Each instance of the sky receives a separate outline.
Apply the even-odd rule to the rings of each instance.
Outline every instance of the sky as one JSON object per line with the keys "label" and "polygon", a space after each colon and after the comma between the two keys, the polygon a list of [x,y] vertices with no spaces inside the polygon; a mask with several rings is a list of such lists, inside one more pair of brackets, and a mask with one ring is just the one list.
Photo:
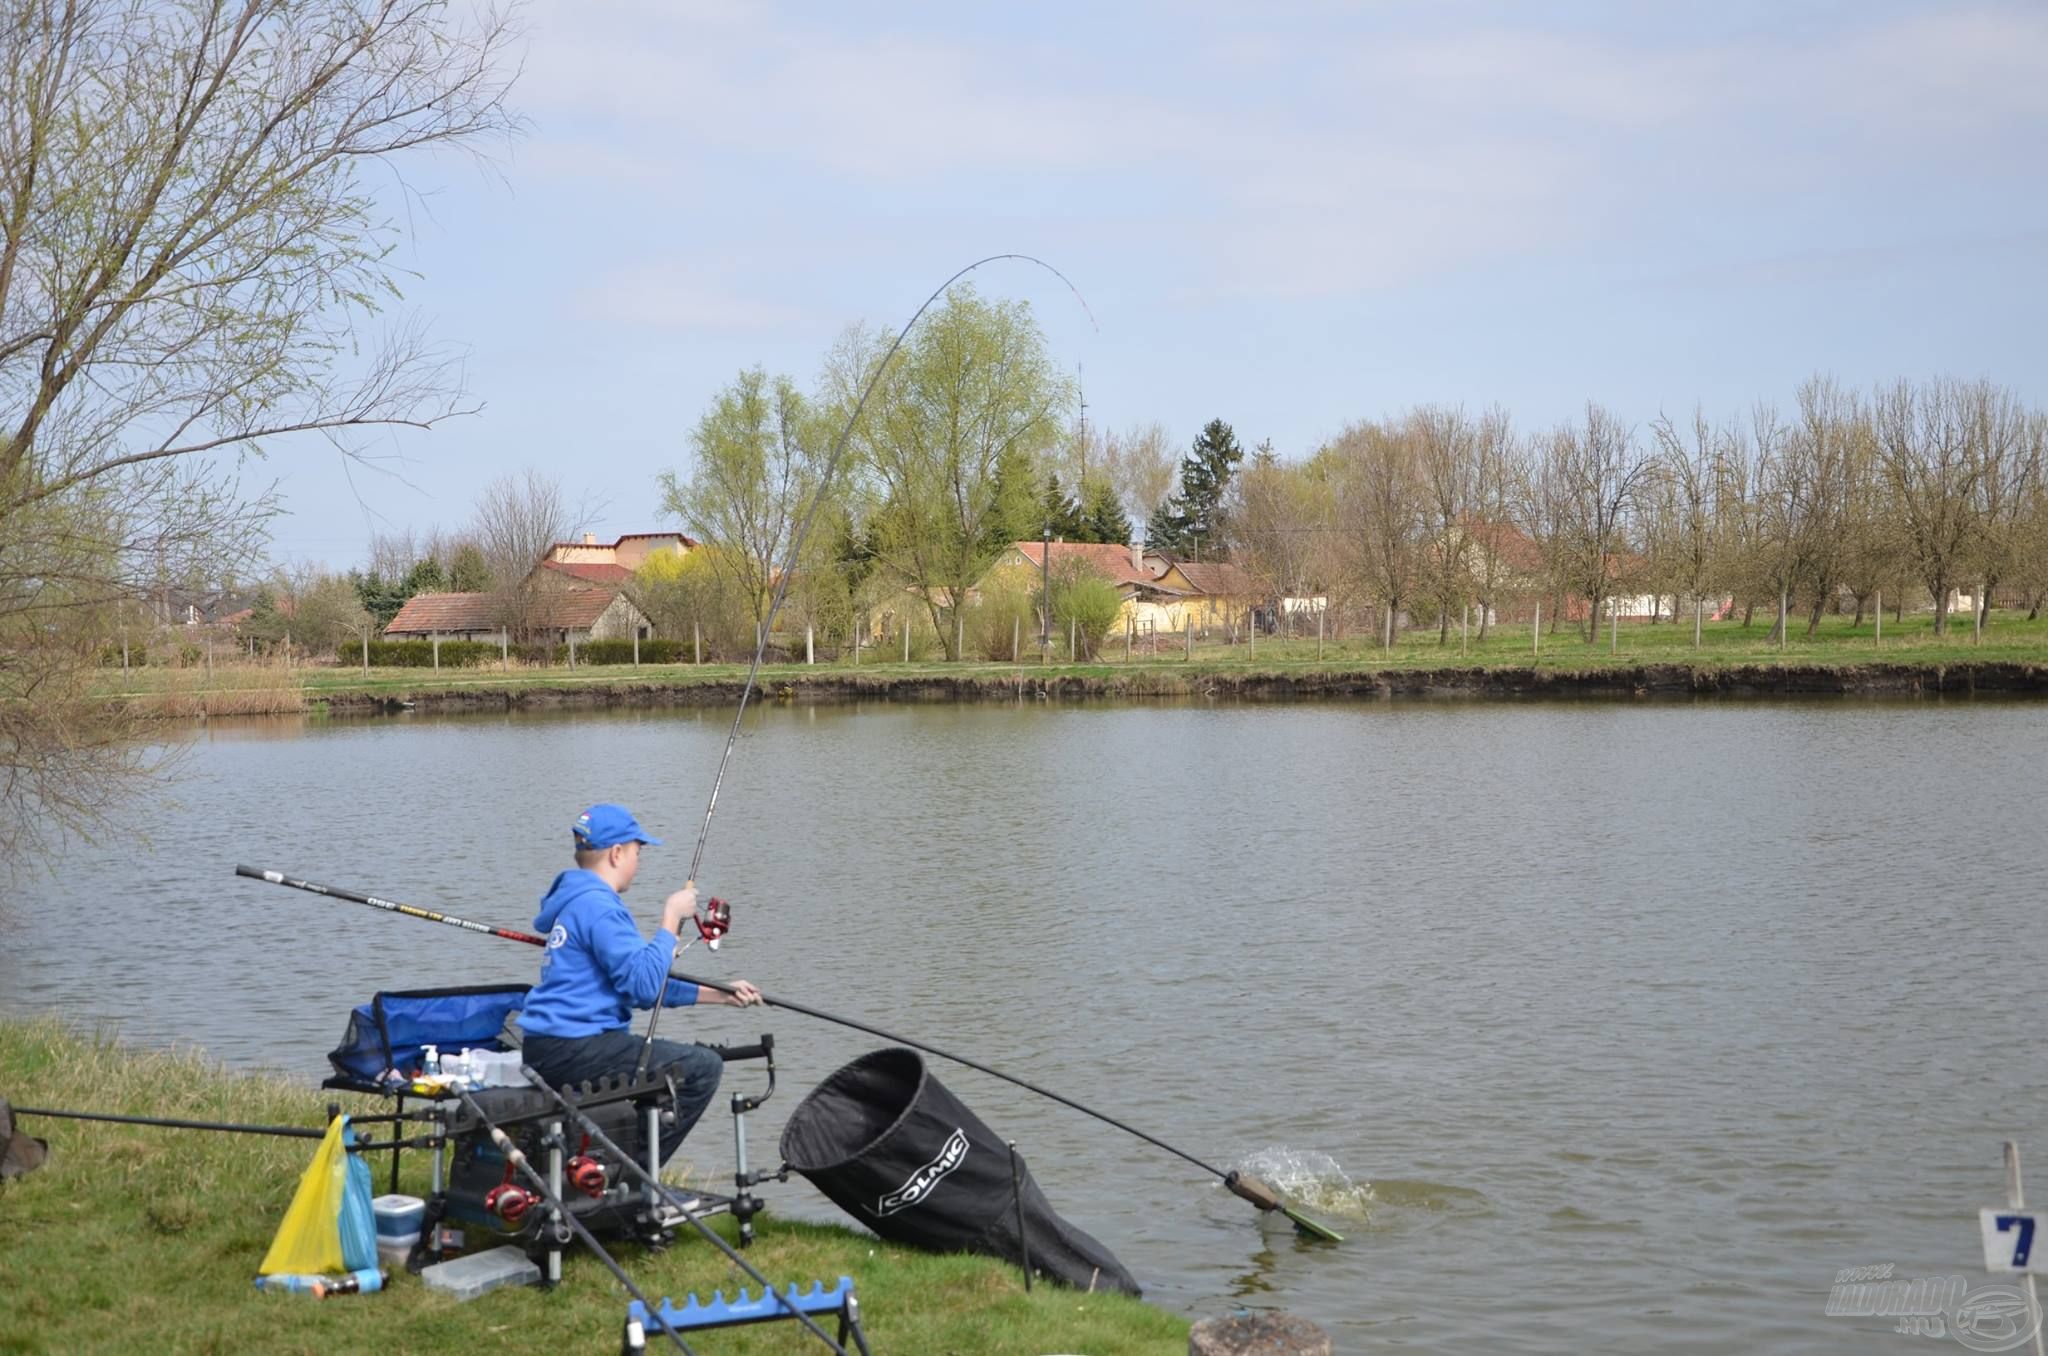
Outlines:
{"label": "sky", "polygon": [[404,314],[460,354],[477,415],[373,441],[359,465],[318,443],[273,447],[243,481],[275,479],[287,510],[273,531],[279,560],[357,564],[373,531],[461,526],[484,482],[531,467],[560,476],[600,537],[663,528],[656,477],[689,466],[688,432],[717,389],[756,363],[812,383],[826,349],[852,321],[894,330],[949,273],[983,255],[1024,251],[1056,265],[1086,300],[1027,264],[994,264],[973,275],[983,292],[1030,302],[1059,364],[1079,374],[1095,426],[1161,421],[1184,444],[1212,417],[1288,456],[1306,455],[1349,422],[1428,402],[1505,406],[1523,430],[1549,428],[1596,399],[1642,427],[1663,411],[1733,415],[1822,371],[1852,385],[1947,374],[1989,378],[2048,404],[2048,78],[2048,8],[2034,3],[1421,3],[781,5],[747,0],[535,0],[524,9],[523,69],[511,96],[529,128],[484,165],[451,153],[403,162],[386,196],[403,226]]}

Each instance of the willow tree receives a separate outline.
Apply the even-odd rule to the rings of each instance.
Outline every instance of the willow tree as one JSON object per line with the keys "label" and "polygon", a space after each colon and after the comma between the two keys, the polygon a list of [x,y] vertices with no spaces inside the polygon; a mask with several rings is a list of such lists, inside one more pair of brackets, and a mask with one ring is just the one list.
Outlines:
{"label": "willow tree", "polygon": [[[1063,437],[1071,387],[1054,368],[1027,303],[989,301],[963,285],[925,319],[892,361],[854,435],[874,493],[868,531],[879,563],[920,597],[950,658],[961,657],[963,609],[971,592],[1010,541],[1040,536],[1037,464]],[[829,378],[842,390],[854,390],[879,360],[884,346],[857,332],[842,344]]]}
{"label": "willow tree", "polygon": [[[743,371],[715,397],[691,434],[692,463],[686,472],[664,472],[660,479],[664,509],[698,540],[719,547],[708,558],[727,581],[731,596],[744,600],[755,626],[763,624],[780,574],[823,479],[832,430],[791,379],[754,368]],[[835,535],[831,521],[819,521],[800,543],[806,555],[795,563],[800,577],[827,566]],[[796,600],[800,608],[817,592],[814,580]]]}
{"label": "willow tree", "polygon": [[502,19],[423,0],[14,0],[0,20],[0,640],[0,849],[11,862],[55,832],[90,827],[144,768],[124,724],[94,697],[87,665],[122,603],[199,562],[230,558],[256,544],[268,501],[238,492],[232,468],[294,436],[353,450],[354,438],[385,425],[427,426],[466,409],[448,360],[406,323],[379,342],[364,323],[399,296],[393,250],[399,234],[373,189],[419,147],[481,145],[513,130],[502,58],[510,36]]}

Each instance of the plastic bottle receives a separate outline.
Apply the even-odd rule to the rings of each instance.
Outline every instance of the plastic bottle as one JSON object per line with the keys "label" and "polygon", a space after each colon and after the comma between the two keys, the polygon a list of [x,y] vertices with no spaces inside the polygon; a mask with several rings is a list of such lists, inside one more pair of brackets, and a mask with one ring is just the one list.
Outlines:
{"label": "plastic bottle", "polygon": [[325,1278],[312,1275],[278,1274],[274,1275],[261,1275],[255,1278],[255,1285],[266,1292],[287,1293],[317,1293],[317,1288],[323,1284]]}
{"label": "plastic bottle", "polygon": [[441,1071],[440,1066],[440,1057],[436,1045],[428,1044],[423,1047],[423,1054],[422,1075],[429,1077],[437,1076]]}
{"label": "plastic bottle", "polygon": [[377,1268],[368,1268],[353,1272],[341,1279],[316,1281],[312,1287],[312,1292],[317,1299],[357,1293],[371,1293],[381,1290],[387,1282],[387,1274]]}

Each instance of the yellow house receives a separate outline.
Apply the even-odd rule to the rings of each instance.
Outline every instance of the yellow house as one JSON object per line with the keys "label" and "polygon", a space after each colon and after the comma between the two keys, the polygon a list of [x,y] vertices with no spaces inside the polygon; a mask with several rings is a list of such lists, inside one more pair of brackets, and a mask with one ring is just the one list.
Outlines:
{"label": "yellow house", "polygon": [[[1249,574],[1240,567],[1224,563],[1179,562],[1133,545],[1051,542],[1051,568],[1057,570],[1073,561],[1084,564],[1113,583],[1122,599],[1115,630],[1133,629],[1136,633],[1179,632],[1191,624],[1199,631],[1226,627],[1242,618],[1259,594]],[[1013,542],[989,571],[1031,575],[1024,582],[1032,585],[1045,566],[1046,543],[1036,541]]]}
{"label": "yellow house", "polygon": [[1173,588],[1184,597],[1184,620],[1191,618],[1198,631],[1227,628],[1244,622],[1249,609],[1263,600],[1265,593],[1246,569],[1228,562],[1195,562],[1167,560],[1163,571],[1156,577],[1160,585]]}

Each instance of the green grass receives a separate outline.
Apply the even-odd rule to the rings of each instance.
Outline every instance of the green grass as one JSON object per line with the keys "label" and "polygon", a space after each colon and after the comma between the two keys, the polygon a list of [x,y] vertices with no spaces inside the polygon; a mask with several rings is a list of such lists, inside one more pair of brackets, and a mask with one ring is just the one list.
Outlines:
{"label": "green grass", "polygon": [[[1007,680],[1017,676],[1094,678],[1143,689],[1148,675],[1172,683],[1209,674],[1379,673],[1464,668],[1532,669],[1565,673],[1669,663],[1699,668],[1900,665],[1934,667],[1968,663],[2048,663],[2048,619],[2030,622],[2013,613],[1998,613],[1980,641],[1974,641],[1967,616],[1944,637],[1935,637],[1931,613],[1885,620],[1881,644],[1870,619],[1855,627],[1844,617],[1825,617],[1811,641],[1796,617],[1785,645],[1769,643],[1770,619],[1762,616],[1748,629],[1736,621],[1707,623],[1695,650],[1691,623],[1624,623],[1613,640],[1605,630],[1591,645],[1572,627],[1544,635],[1535,651],[1528,624],[1495,627],[1483,641],[1473,632],[1462,646],[1455,626],[1444,644],[1435,629],[1404,632],[1389,651],[1369,635],[1317,641],[1313,635],[1261,637],[1252,645],[1197,640],[1192,664],[1179,637],[1139,640],[1127,662],[1121,640],[1113,637],[1094,662],[1037,664],[1035,645],[1026,645],[1023,663],[874,660],[869,650],[858,667],[848,659],[826,663],[765,665],[760,680],[765,693],[811,681],[859,680],[863,685],[938,678]],[[633,686],[668,688],[740,683],[747,671],[744,664],[683,665],[448,669],[319,667],[291,671],[306,704],[347,696],[398,699],[424,694],[511,692]],[[191,678],[172,671],[137,670],[126,679],[110,675],[109,690],[145,699],[174,688],[189,706]]]}
{"label": "green grass", "polygon": [[[0,1353],[301,1353],[602,1352],[616,1350],[627,1297],[596,1259],[579,1250],[568,1255],[559,1289],[502,1289],[465,1304],[433,1294],[400,1270],[385,1293],[325,1300],[257,1292],[251,1280],[315,1146],[315,1141],[25,1118],[22,1128],[51,1142],[51,1162],[0,1191]],[[920,1254],[841,1229],[780,1220],[760,1216],[749,1261],[778,1283],[854,1276],[869,1340],[881,1353],[1178,1353],[1187,1350],[1188,1321],[1123,1296],[1079,1293],[1043,1284],[1027,1295],[1017,1270],[981,1258]],[[43,1021],[0,1023],[0,1094],[21,1105],[272,1124],[320,1125],[329,1094],[283,1080],[226,1074],[196,1055],[138,1052]],[[651,1298],[734,1289],[745,1278],[700,1237],[685,1236],[664,1253],[621,1246],[618,1259]],[[789,1322],[698,1334],[690,1344],[705,1355],[824,1350]],[[401,1188],[424,1195],[426,1158],[412,1153]]]}

